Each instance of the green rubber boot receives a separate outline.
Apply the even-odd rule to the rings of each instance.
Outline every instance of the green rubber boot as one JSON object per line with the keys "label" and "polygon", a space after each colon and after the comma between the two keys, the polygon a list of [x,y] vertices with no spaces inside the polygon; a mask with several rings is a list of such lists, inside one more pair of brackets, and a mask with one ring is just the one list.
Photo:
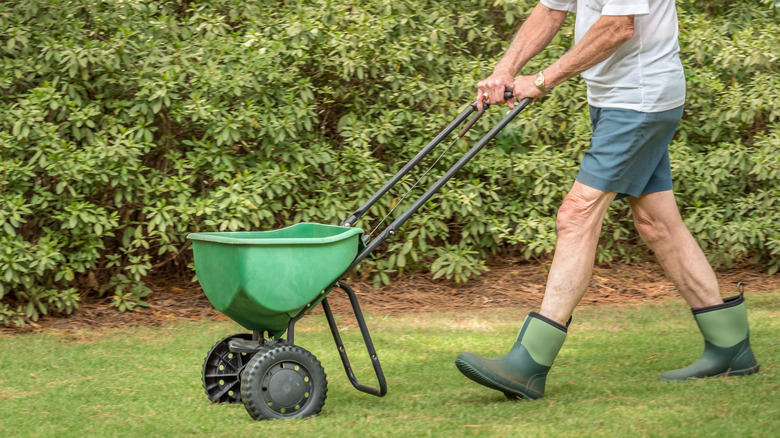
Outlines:
{"label": "green rubber boot", "polygon": [[458,369],[468,378],[486,387],[500,391],[510,398],[537,399],[543,397],[546,378],[555,358],[563,344],[567,334],[567,327],[557,323],[535,312],[531,312],[525,320],[517,341],[507,355],[496,358],[486,358],[470,353],[461,353],[455,362]]}
{"label": "green rubber boot", "polygon": [[750,375],[759,371],[759,365],[752,351],[749,341],[749,333],[746,307],[742,292],[739,295],[725,299],[723,304],[701,308],[692,309],[694,317],[704,338],[705,346],[702,355],[690,366],[680,369],[665,372],[660,376],[660,380],[667,381],[676,381],[712,377]]}

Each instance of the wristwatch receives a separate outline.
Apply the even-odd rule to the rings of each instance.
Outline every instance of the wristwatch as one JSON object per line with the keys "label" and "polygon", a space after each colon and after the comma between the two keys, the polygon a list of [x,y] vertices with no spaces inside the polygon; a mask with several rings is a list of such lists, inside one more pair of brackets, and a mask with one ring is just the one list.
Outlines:
{"label": "wristwatch", "polygon": [[553,89],[548,89],[545,85],[545,79],[543,73],[543,71],[540,71],[536,76],[534,81],[534,85],[540,90],[545,93],[549,93]]}

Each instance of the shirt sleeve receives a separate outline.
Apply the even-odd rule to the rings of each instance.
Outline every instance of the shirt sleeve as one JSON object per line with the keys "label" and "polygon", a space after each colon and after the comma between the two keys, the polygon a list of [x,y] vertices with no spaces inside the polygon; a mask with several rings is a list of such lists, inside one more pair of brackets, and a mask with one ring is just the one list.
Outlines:
{"label": "shirt sleeve", "polygon": [[601,9],[601,15],[612,15],[616,16],[621,15],[645,15],[649,14],[649,0],[632,0],[628,1],[612,0],[605,0]]}
{"label": "shirt sleeve", "polygon": [[576,0],[540,0],[540,3],[549,8],[554,10],[571,12],[576,13]]}

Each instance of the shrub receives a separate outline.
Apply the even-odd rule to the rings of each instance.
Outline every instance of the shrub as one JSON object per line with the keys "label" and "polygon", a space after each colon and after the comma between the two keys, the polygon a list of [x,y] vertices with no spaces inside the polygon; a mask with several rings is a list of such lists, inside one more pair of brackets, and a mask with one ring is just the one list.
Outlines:
{"label": "shrub", "polygon": [[[19,324],[51,312],[70,313],[77,307],[81,291],[107,295],[120,311],[145,305],[144,277],[152,273],[192,272],[186,234],[193,231],[271,229],[302,221],[337,223],[361,204],[473,98],[474,84],[489,72],[516,28],[516,22],[534,6],[532,1],[433,2],[425,0],[279,1],[212,0],[173,2],[153,1],[22,0],[0,5],[1,90],[5,97],[0,105],[0,324]],[[780,267],[780,213],[776,204],[780,174],[778,141],[777,7],[741,1],[731,6],[680,1],[683,59],[688,73],[689,95],[685,118],[672,148],[680,203],[687,221],[713,261],[722,265],[747,256],[774,272]],[[547,256],[555,246],[554,213],[574,176],[590,132],[582,82],[575,79],[557,88],[552,96],[528,109],[406,225],[403,233],[380,249],[387,257],[364,260],[358,272],[380,284],[407,270],[432,270],[435,275],[462,281],[485,270],[485,259],[499,251],[516,250],[529,259]],[[625,261],[643,257],[631,225],[626,204],[616,203],[606,224],[599,261]],[[536,71],[567,50],[573,37],[570,25],[526,70]],[[357,225],[370,230],[412,183],[406,180]],[[429,183],[459,157],[447,154],[423,184]],[[479,137],[473,132],[452,147],[462,152]],[[497,110],[480,122],[483,129],[500,118]]]}

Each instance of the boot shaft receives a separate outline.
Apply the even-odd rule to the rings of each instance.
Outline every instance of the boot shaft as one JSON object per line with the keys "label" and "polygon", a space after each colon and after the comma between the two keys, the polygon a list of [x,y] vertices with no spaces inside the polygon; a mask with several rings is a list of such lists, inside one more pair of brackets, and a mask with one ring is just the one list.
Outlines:
{"label": "boot shaft", "polygon": [[516,343],[518,343],[526,349],[534,361],[541,365],[549,367],[553,364],[555,358],[562,347],[567,335],[567,327],[549,319],[535,312],[531,312],[526,318]]}
{"label": "boot shaft", "polygon": [[748,337],[748,326],[747,311],[743,294],[737,296],[726,298],[723,304],[712,306],[692,309],[692,313],[703,336],[706,341],[718,347],[725,348],[734,346]]}

